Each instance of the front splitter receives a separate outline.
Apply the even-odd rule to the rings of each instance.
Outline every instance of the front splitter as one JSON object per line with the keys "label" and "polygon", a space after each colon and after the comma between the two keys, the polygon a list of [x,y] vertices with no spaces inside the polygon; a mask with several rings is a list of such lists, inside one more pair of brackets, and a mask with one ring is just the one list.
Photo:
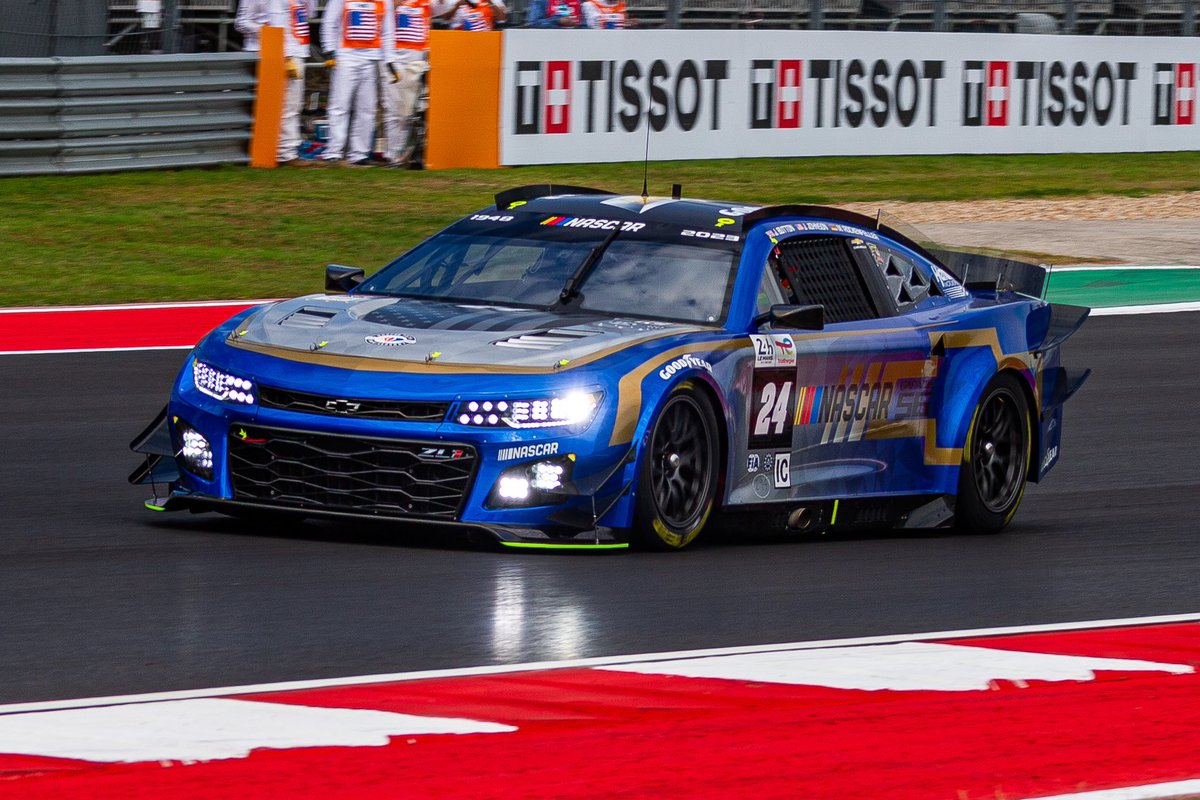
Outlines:
{"label": "front splitter", "polygon": [[410,524],[415,526],[450,528],[469,533],[483,533],[507,548],[531,550],[596,550],[600,551],[628,549],[629,543],[620,537],[617,529],[600,526],[587,530],[561,530],[516,526],[503,526],[480,523],[397,516],[309,507],[281,506],[210,497],[206,495],[174,493],[165,497],[154,497],[145,501],[145,508],[158,512],[189,511],[195,513],[211,511],[233,515],[253,513],[275,515],[282,517],[303,517]]}

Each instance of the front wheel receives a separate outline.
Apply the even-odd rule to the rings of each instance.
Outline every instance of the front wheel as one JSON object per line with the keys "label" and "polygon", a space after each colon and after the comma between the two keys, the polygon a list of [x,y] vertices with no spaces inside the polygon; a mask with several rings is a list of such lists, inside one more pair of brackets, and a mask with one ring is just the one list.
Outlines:
{"label": "front wheel", "polygon": [[1029,465],[1032,438],[1028,403],[1017,378],[1010,374],[999,374],[989,382],[975,410],[963,452],[956,505],[957,526],[970,533],[994,533],[1000,531],[1011,521],[1023,496]]}
{"label": "front wheel", "polygon": [[717,486],[718,443],[715,416],[710,403],[686,382],[671,392],[652,426],[648,449],[644,456],[639,473],[633,538],[636,543],[652,549],[677,550],[689,545],[701,532],[713,509]]}

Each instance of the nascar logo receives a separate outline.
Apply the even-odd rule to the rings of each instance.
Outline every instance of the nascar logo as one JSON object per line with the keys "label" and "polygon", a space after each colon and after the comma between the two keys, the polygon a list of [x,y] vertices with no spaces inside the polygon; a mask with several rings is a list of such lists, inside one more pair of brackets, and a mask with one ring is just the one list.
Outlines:
{"label": "nascar logo", "polygon": [[645,223],[596,218],[589,218],[558,216],[552,216],[539,223],[544,226],[549,226],[606,230],[613,230],[620,226],[620,230],[634,232],[638,231],[645,227]]}

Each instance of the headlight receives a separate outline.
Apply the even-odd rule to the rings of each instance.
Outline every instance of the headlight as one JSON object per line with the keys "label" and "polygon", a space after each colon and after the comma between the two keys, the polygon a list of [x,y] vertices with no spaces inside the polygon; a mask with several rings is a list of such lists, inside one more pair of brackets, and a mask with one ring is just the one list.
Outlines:
{"label": "headlight", "polygon": [[251,380],[235,376],[215,368],[197,359],[193,359],[192,368],[194,385],[201,392],[218,400],[251,405],[256,401],[256,388]]}
{"label": "headlight", "polygon": [[586,425],[593,420],[603,396],[602,392],[575,391],[566,394],[530,399],[502,400],[475,400],[460,403],[455,418],[459,424],[480,427],[541,428],[545,427]]}
{"label": "headlight", "polygon": [[190,472],[207,480],[211,480],[213,476],[213,455],[209,441],[199,432],[183,421],[176,418],[176,428],[181,443],[181,447],[177,455],[183,466]]}
{"label": "headlight", "polygon": [[567,484],[570,480],[575,456],[569,455],[562,457],[513,466],[501,472],[486,502],[487,508],[515,508],[562,503],[567,497]]}

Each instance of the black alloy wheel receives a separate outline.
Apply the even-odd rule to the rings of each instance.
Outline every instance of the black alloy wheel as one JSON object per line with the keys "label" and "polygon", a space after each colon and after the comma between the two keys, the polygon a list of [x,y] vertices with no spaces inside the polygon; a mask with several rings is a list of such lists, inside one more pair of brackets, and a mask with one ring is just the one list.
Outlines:
{"label": "black alloy wheel", "polygon": [[1031,439],[1031,426],[1028,405],[1023,391],[1013,375],[1000,374],[989,383],[977,407],[963,455],[956,512],[960,526],[975,532],[997,532],[1009,523],[1023,497],[1029,466]]}
{"label": "black alloy wheel", "polygon": [[634,538],[641,544],[658,549],[679,549],[691,543],[701,531],[712,510],[717,486],[716,478],[718,451],[715,416],[709,403],[685,382],[669,395],[653,426],[640,477]]}

